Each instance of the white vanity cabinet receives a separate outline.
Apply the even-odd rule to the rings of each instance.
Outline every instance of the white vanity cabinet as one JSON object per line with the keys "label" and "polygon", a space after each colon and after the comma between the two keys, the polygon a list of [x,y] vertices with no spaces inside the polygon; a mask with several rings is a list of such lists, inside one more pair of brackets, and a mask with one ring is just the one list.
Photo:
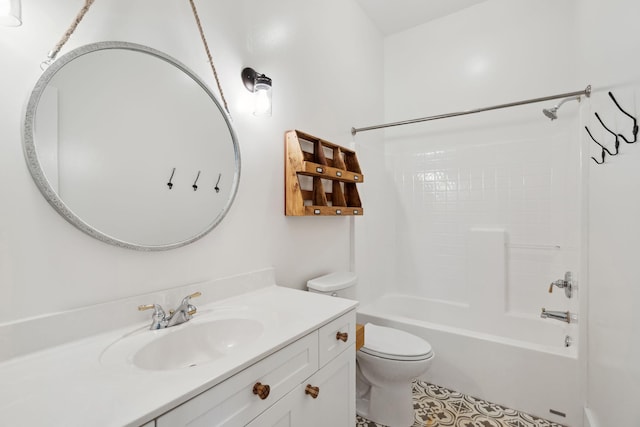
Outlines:
{"label": "white vanity cabinet", "polygon": [[320,426],[345,427],[353,425],[355,421],[355,310],[345,314],[243,370],[219,384],[156,419],[156,427],[187,426],[191,427],[236,426],[268,427],[273,426]]}

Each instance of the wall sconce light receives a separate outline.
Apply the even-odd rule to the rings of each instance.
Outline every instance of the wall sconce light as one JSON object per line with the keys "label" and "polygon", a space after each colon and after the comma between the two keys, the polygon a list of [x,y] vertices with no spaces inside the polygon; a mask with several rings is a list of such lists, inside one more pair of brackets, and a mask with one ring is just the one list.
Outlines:
{"label": "wall sconce light", "polygon": [[22,25],[21,14],[21,0],[0,0],[0,25],[4,26],[15,27]]}
{"label": "wall sconce light", "polygon": [[257,73],[254,69],[246,67],[242,72],[242,79],[244,84],[247,89],[254,94],[254,110],[253,114],[257,116],[271,116],[272,112],[272,79],[263,74]]}

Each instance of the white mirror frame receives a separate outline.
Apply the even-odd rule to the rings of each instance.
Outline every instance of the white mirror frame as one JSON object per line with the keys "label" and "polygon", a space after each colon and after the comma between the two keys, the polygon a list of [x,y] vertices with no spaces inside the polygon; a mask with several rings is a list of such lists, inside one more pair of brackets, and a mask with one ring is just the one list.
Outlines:
{"label": "white mirror frame", "polygon": [[[28,168],[38,188],[50,205],[70,223],[85,233],[103,242],[120,247],[143,251],[161,251],[180,247],[196,241],[204,236],[220,223],[227,213],[235,198],[240,180],[240,154],[237,136],[231,124],[229,116],[203,81],[194,73],[184,65],[175,59],[157,50],[141,45],[127,42],[113,41],[107,41],[86,45],[76,49],[60,57],[47,68],[37,82],[31,94],[26,109],[23,130],[23,149]],[[215,104],[222,115],[228,127],[232,140],[235,157],[235,169],[231,192],[226,204],[216,218],[207,227],[197,234],[184,240],[162,245],[145,245],[128,242],[103,233],[84,221],[67,206],[52,187],[44,173],[41,163],[38,157],[34,137],[36,112],[41,97],[48,84],[55,74],[67,64],[77,58],[89,53],[106,49],[121,49],[135,51],[151,55],[163,60],[179,69],[196,82],[207,94]]]}

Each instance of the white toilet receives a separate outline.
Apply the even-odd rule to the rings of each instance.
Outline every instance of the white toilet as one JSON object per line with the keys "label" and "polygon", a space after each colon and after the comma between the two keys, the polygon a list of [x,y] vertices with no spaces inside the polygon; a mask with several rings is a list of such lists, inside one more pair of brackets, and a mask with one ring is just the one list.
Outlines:
{"label": "white toilet", "polygon": [[[357,352],[356,403],[356,412],[361,416],[377,423],[392,427],[408,427],[414,424],[414,414],[412,400],[412,380],[428,370],[434,358],[434,354],[429,343],[421,338],[401,330],[368,323],[365,326],[365,345]],[[357,276],[350,272],[339,272],[319,277],[308,281],[307,286],[310,291],[340,297],[353,298],[353,288],[357,282]]]}

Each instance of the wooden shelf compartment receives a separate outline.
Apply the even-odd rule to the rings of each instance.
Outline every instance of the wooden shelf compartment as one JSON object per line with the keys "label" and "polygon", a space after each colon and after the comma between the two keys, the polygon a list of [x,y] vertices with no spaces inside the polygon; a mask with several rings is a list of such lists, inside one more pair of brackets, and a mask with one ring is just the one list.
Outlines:
{"label": "wooden shelf compartment", "polygon": [[285,133],[285,216],[310,216],[363,215],[362,205],[356,185],[365,181],[355,151],[346,148],[297,130],[292,130]]}

